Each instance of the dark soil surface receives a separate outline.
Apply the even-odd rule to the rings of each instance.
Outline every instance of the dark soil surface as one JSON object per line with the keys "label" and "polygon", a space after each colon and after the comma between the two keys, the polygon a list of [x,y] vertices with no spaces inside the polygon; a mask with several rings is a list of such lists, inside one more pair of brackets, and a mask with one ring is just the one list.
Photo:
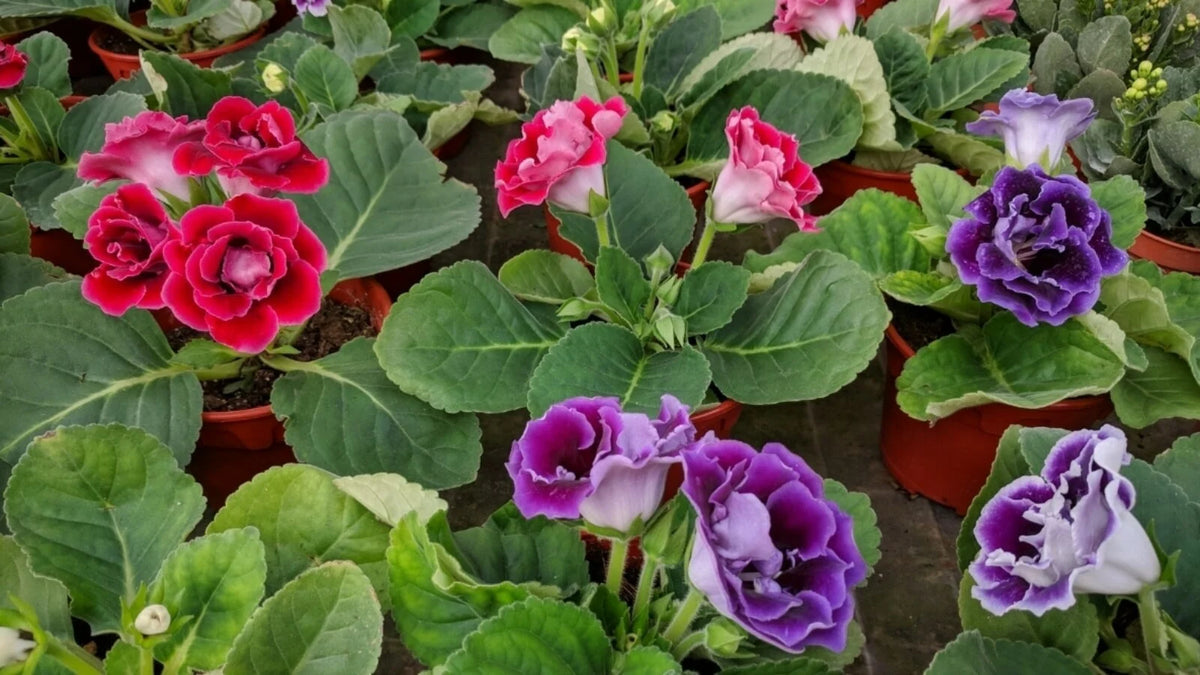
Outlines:
{"label": "dark soil surface", "polygon": [[[301,361],[312,361],[333,353],[344,344],[357,337],[374,337],[377,333],[366,310],[333,302],[326,298],[317,314],[311,319],[293,345],[300,353],[289,357]],[[282,373],[263,366],[256,357],[247,361],[244,372],[249,376],[243,379],[203,381],[204,412],[219,412],[241,410],[268,404],[274,382]],[[200,332],[184,326],[168,332],[167,337],[172,348],[177,350],[192,339],[203,336]]]}
{"label": "dark soil surface", "polygon": [[916,351],[942,337],[952,334],[955,330],[953,323],[949,317],[931,309],[895,302],[889,299],[888,304],[893,316],[892,322],[900,336]]}
{"label": "dark soil surface", "polygon": [[118,54],[137,55],[141,47],[137,42],[125,34],[117,30],[106,27],[102,27],[97,37],[97,44],[104,49]]}

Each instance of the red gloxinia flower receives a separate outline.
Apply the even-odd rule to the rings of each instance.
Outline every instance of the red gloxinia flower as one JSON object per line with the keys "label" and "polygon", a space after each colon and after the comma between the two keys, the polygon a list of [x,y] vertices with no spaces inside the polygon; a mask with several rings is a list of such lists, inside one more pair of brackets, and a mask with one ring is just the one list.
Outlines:
{"label": "red gloxinia flower", "polygon": [[316,157],[296,136],[295,125],[291,112],[273,100],[259,106],[242,97],[228,96],[215,103],[205,121],[205,131],[202,141],[181,145],[174,155],[174,169],[180,173],[193,176],[206,175],[215,169],[226,192],[231,195],[248,193],[263,194],[271,192],[315,193],[328,181],[329,172],[328,161]]}
{"label": "red gloxinia flower", "polygon": [[120,186],[116,192],[104,197],[89,219],[85,239],[89,252],[100,264],[82,280],[82,295],[110,315],[120,315],[135,306],[145,309],[157,309],[164,306],[161,293],[167,270],[163,255],[163,246],[175,229],[163,207],[148,186],[138,183]]}
{"label": "red gloxinia flower", "polygon": [[521,205],[537,205],[547,201],[577,212],[588,213],[588,192],[594,191],[601,195],[605,193],[602,166],[606,159],[606,141],[618,133],[628,108],[621,97],[613,97],[601,105],[585,96],[576,101],[558,101],[523,125],[521,137],[510,142],[504,159],[496,163],[495,182],[499,209],[504,217]]}
{"label": "red gloxinia flower", "polygon": [[27,70],[28,59],[26,55],[18,50],[15,46],[7,43],[0,42],[0,88],[6,89],[16,87],[23,79]]}
{"label": "red gloxinia flower", "polygon": [[145,111],[116,123],[105,124],[105,141],[99,152],[85,152],[80,159],[76,174],[83,180],[103,182],[108,180],[125,179],[144,184],[162,196],[169,195],[189,202],[190,190],[187,176],[176,173],[172,166],[172,158],[177,148],[184,143],[199,141],[203,134],[203,121],[189,122],[186,116],[173,117],[161,111]]}
{"label": "red gloxinia flower", "polygon": [[822,189],[810,166],[799,158],[796,138],[761,120],[753,106],[730,112],[726,125],[726,135],[730,151],[729,159],[716,180],[712,195],[712,218],[719,223],[758,223],[779,217],[791,219],[804,231],[816,231],[815,219],[804,213],[802,207],[820,195]]}
{"label": "red gloxinia flower", "polygon": [[214,340],[244,353],[259,353],[272,343],[281,325],[300,325],[319,310],[322,298],[319,276],[326,266],[326,250],[315,234],[301,222],[294,204],[290,201],[245,194],[230,198],[223,206],[203,205],[191,209],[181,218],[179,236],[166,243],[163,254],[170,271],[162,292],[165,303],[182,323],[198,330],[207,331]]}

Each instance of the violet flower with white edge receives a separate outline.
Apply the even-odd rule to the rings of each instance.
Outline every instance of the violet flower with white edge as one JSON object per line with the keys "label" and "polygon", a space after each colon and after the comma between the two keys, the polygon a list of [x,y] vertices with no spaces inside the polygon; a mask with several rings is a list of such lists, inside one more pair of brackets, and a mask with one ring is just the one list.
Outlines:
{"label": "violet flower with white edge", "polygon": [[1056,95],[1043,95],[1021,89],[1015,89],[1006,93],[999,102],[999,112],[984,111],[979,119],[966,125],[967,130],[975,134],[1002,137],[1009,163],[1020,169],[1033,164],[1037,164],[1050,172],[1058,165],[1068,142],[1082,134],[1098,114],[1089,98],[1082,98],[1060,101]]}
{"label": "violet flower with white edge", "polygon": [[310,14],[314,16],[321,17],[327,14],[327,7],[329,0],[292,0],[292,4],[296,7],[298,13],[302,15],[306,14]]}
{"label": "violet flower with white edge", "polygon": [[582,518],[593,526],[628,533],[639,518],[645,523],[661,503],[668,467],[680,461],[681,452],[695,441],[695,429],[687,418],[687,408],[671,395],[663,395],[660,416],[654,420],[643,414],[622,412],[618,399],[611,397],[576,397],[551,406],[541,418],[529,422],[522,436],[514,442],[506,468],[514,483],[514,503],[525,517],[543,516],[565,519]]}
{"label": "violet flower with white edge", "polygon": [[1084,430],[1071,433],[1056,442],[1040,476],[1022,476],[1000,490],[983,508],[973,532],[982,549],[968,569],[976,584],[971,593],[989,612],[999,615],[1011,610],[1025,610],[1040,616],[1051,609],[1066,609],[1074,604],[1076,593],[1133,594],[1160,579],[1161,565],[1147,534],[1131,512],[1136,498],[1133,484],[1118,472],[1130,460],[1123,431],[1107,424],[1098,431]]}

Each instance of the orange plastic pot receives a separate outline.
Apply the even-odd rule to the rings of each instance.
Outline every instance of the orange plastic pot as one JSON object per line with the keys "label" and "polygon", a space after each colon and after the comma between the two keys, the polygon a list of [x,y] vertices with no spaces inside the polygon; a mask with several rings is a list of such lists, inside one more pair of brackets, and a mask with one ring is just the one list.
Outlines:
{"label": "orange plastic pot", "polygon": [[959,411],[932,424],[909,417],[896,403],[896,382],[905,362],[915,352],[890,324],[885,333],[886,372],[880,446],[884,463],[891,474],[905,489],[952,508],[960,515],[964,515],[972,500],[982,487],[990,471],[1000,437],[1010,425],[1055,427],[1073,429],[1089,427],[1108,416],[1114,410],[1109,396],[1090,396],[1071,399],[1038,409],[1024,409],[1001,404],[988,404]]}
{"label": "orange plastic pot", "polygon": [[[127,79],[141,69],[139,55],[114,52],[104,48],[100,44],[101,37],[117,30],[111,27],[102,25],[93,30],[88,39],[89,48],[99,57],[114,80]],[[266,26],[261,26],[258,30],[236,42],[211,49],[177,54],[180,57],[202,68],[209,68],[216,59],[223,55],[237,51],[250,45],[262,38],[266,31]],[[130,21],[135,25],[145,25],[145,11],[140,11],[130,14]]]}
{"label": "orange plastic pot", "polygon": [[911,180],[911,174],[881,171],[856,166],[841,160],[834,160],[816,168],[815,173],[822,188],[822,193],[809,206],[808,211],[814,215],[824,215],[834,210],[859,190],[870,188],[876,188],[915,201],[917,196]]}
{"label": "orange plastic pot", "polygon": [[36,227],[31,227],[30,251],[32,256],[45,260],[72,274],[84,276],[97,266],[95,259],[89,254],[81,241],[65,230],[59,229],[42,230]]}
{"label": "orange plastic pot", "polygon": [[1176,271],[1194,274],[1200,274],[1200,249],[1171,241],[1143,230],[1128,251],[1135,257],[1153,262],[1165,271],[1170,272]]}
{"label": "orange plastic pot", "polygon": [[[549,247],[552,251],[572,257],[582,262],[586,262],[581,250],[574,244],[560,235],[559,230],[561,223],[551,212],[548,203],[543,208],[546,222]],[[707,181],[701,181],[685,189],[687,194],[698,214],[703,214],[707,198],[707,191],[711,184]]]}
{"label": "orange plastic pot", "polygon": [[[292,451],[284,441],[284,426],[274,415],[269,404],[244,410],[224,412],[203,412],[198,444],[187,469],[201,485],[210,507],[219,508],[230,494],[257,474],[271,467],[297,461]],[[335,302],[363,308],[369,312],[373,326],[379,330],[391,306],[391,299],[380,284],[370,278],[346,280],[338,283],[328,295]]]}

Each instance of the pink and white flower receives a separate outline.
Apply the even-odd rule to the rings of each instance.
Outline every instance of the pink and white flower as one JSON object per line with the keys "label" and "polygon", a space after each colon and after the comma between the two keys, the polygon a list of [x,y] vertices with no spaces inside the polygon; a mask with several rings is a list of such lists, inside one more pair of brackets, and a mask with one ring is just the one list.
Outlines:
{"label": "pink and white flower", "polygon": [[774,31],[780,33],[792,33],[803,32],[821,43],[826,43],[834,39],[844,31],[851,32],[857,19],[856,9],[864,0],[777,0],[776,17],[773,25]]}
{"label": "pink and white flower", "polygon": [[121,179],[144,184],[162,196],[169,196],[185,201],[189,200],[189,178],[174,171],[172,159],[180,145],[201,140],[204,133],[204,121],[188,122],[186,115],[174,118],[164,112],[147,111],[105,126],[105,142],[98,153],[85,152],[78,163],[77,174],[81,179],[100,182]]}

